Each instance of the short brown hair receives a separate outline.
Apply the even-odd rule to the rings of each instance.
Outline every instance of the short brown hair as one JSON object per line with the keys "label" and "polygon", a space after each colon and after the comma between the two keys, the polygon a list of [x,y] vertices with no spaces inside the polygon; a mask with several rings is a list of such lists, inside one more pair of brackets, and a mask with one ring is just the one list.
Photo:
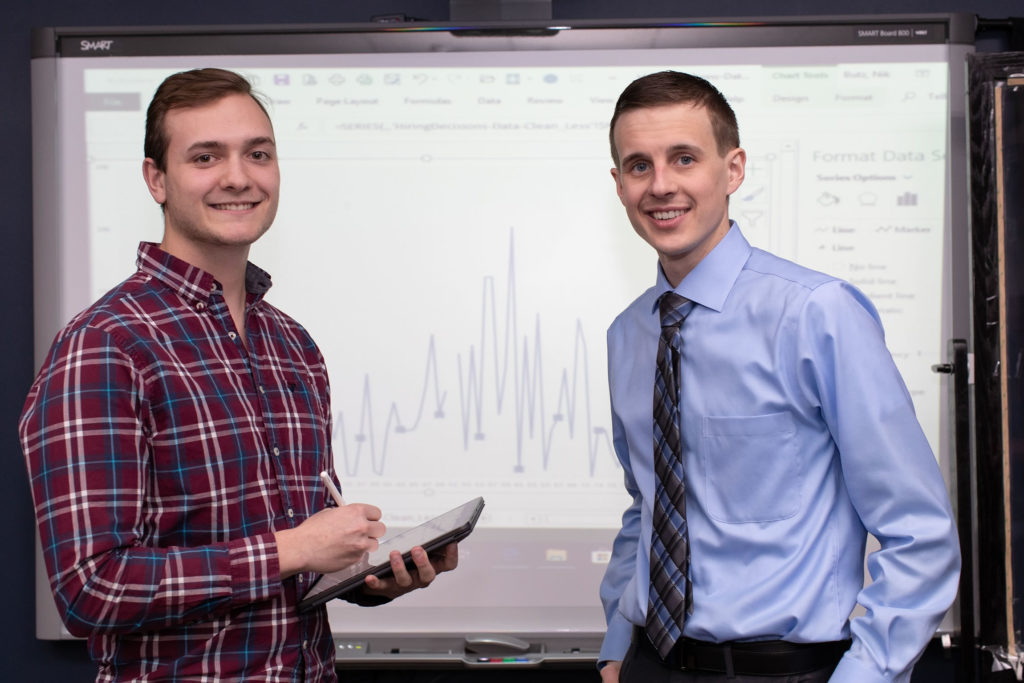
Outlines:
{"label": "short brown hair", "polygon": [[719,154],[723,155],[739,146],[738,124],[733,110],[719,90],[705,79],[686,73],[666,70],[640,77],[627,86],[616,103],[609,130],[611,153],[615,166],[619,167],[619,159],[614,138],[615,125],[622,114],[635,110],[675,104],[690,104],[703,107],[708,111]]}
{"label": "short brown hair", "polygon": [[157,89],[147,110],[144,147],[145,156],[152,159],[159,170],[166,171],[166,154],[168,143],[164,123],[167,113],[174,109],[196,107],[211,103],[229,95],[241,94],[250,96],[270,120],[266,107],[247,79],[234,72],[217,68],[203,68],[173,74],[164,80]]}

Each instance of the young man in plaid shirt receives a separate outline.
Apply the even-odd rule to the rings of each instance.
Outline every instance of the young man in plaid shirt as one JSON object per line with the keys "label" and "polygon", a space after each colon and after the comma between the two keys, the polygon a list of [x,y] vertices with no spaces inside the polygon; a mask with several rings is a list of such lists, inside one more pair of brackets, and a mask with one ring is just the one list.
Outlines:
{"label": "young man in plaid shirt", "polygon": [[[20,425],[44,555],[57,606],[70,633],[87,637],[101,680],[187,680],[334,681],[334,646],[324,606],[301,614],[295,608],[317,573],[341,569],[375,548],[384,531],[379,508],[366,504],[334,505],[318,474],[332,471],[330,393],[323,357],[305,329],[265,300],[271,277],[247,261],[250,247],[273,223],[279,195],[279,174],[272,122],[245,79],[226,70],[204,69],[173,75],[159,87],[147,113],[143,178],[165,216],[162,243],[139,245],[137,272],[73,319],[57,336],[28,397]],[[415,569],[407,571],[397,553],[392,555],[393,579],[370,578],[355,602],[374,605],[426,584],[458,563],[456,545],[435,558],[414,550]]]}

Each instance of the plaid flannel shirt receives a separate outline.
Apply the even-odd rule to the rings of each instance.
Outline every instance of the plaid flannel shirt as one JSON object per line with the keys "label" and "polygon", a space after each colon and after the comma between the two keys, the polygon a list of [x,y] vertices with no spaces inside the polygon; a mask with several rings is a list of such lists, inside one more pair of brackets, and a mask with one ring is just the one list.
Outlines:
{"label": "plaid flannel shirt", "polygon": [[57,336],[28,397],[20,426],[45,561],[59,612],[72,635],[87,636],[101,681],[130,679],[311,681],[334,680],[334,650],[325,608],[298,615],[295,606],[314,576],[301,574],[282,581],[273,531],[294,527],[328,503],[318,472],[332,469],[328,378],[321,354],[306,330],[262,299],[271,282],[267,274],[250,263],[247,270],[246,349],[236,331],[218,284],[211,275],[143,242],[138,251],[138,272],[73,319]]}

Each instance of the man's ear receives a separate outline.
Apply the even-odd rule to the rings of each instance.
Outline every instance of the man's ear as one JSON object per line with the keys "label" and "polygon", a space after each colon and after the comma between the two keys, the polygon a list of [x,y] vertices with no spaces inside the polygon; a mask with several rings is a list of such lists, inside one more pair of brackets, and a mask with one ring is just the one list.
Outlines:
{"label": "man's ear", "polygon": [[153,159],[148,157],[143,161],[142,170],[143,176],[150,193],[156,202],[162,206],[166,201],[165,172],[159,169]]}
{"label": "man's ear", "polygon": [[744,149],[737,147],[727,154],[726,161],[729,177],[727,194],[731,195],[734,192],[740,187],[745,177],[745,170],[746,154]]}
{"label": "man's ear", "polygon": [[623,190],[619,171],[617,167],[612,167],[610,171],[615,183],[617,195],[619,196],[621,202],[623,198]]}

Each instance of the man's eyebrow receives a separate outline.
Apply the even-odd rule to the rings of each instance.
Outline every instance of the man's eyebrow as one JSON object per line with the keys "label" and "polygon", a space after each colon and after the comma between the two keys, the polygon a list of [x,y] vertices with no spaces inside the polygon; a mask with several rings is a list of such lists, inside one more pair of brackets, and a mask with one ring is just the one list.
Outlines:
{"label": "man's eyebrow", "polygon": [[[666,156],[670,157],[674,157],[684,153],[699,156],[704,150],[699,146],[688,143],[680,143],[669,147],[666,151]],[[640,160],[649,161],[652,155],[642,152],[634,152],[623,157],[620,163],[623,167],[630,163]]]}
{"label": "man's eyebrow", "polygon": [[264,145],[276,146],[276,142],[272,137],[266,136],[259,136],[246,141],[246,147],[252,147]]}
{"label": "man's eyebrow", "polygon": [[636,161],[643,160],[647,160],[650,158],[647,154],[639,152],[635,152],[627,155],[622,158],[619,164],[624,167]]}
{"label": "man's eyebrow", "polygon": [[[220,150],[226,147],[224,143],[213,140],[208,141],[198,141],[189,146],[188,153],[205,150]],[[246,148],[250,148],[263,145],[268,145],[276,147],[274,139],[268,136],[259,136],[245,141],[243,145]]]}
{"label": "man's eyebrow", "polygon": [[221,149],[225,146],[221,143],[216,141],[197,141],[190,145],[186,151],[191,152],[202,150],[216,150]]}
{"label": "man's eyebrow", "polygon": [[699,154],[704,151],[700,146],[687,143],[680,143],[669,148],[669,153],[671,157],[681,153]]}

